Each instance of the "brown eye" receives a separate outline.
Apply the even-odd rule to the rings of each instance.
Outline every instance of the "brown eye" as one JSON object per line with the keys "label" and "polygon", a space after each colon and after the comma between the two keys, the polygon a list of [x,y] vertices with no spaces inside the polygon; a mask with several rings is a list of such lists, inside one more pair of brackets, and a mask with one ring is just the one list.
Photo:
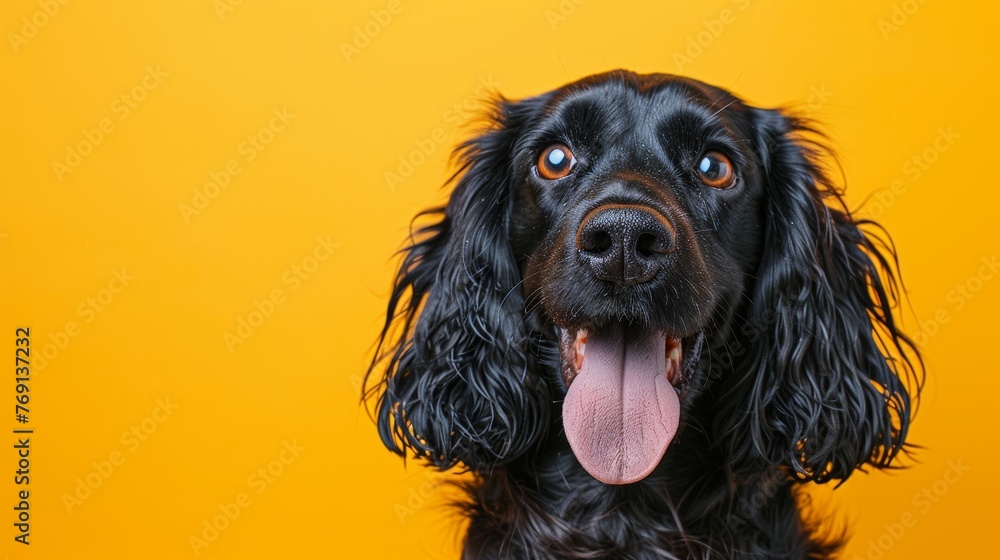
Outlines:
{"label": "brown eye", "polygon": [[541,154],[537,163],[537,168],[540,176],[545,179],[550,180],[554,180],[562,178],[568,175],[576,164],[576,160],[572,152],[566,145],[560,144],[555,144],[546,148]]}
{"label": "brown eye", "polygon": [[735,173],[731,162],[723,153],[716,151],[708,151],[702,157],[697,166],[697,172],[702,181],[707,185],[714,188],[721,189],[727,188],[732,186],[735,180]]}

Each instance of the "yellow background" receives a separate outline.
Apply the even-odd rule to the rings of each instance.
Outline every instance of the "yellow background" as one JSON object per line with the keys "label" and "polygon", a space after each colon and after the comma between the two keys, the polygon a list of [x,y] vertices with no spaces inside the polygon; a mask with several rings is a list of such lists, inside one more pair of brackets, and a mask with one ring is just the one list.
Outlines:
{"label": "yellow background", "polygon": [[[518,99],[612,67],[683,73],[733,90],[756,105],[796,104],[823,122],[843,160],[850,204],[879,219],[895,237],[910,298],[902,313],[909,332],[922,332],[930,376],[910,440],[925,447],[911,470],[857,476],[835,492],[816,490],[855,535],[845,557],[924,558],[978,556],[996,548],[998,374],[996,328],[1000,282],[982,263],[998,253],[995,134],[1000,10],[992,3],[897,0],[809,3],[754,0],[694,2],[610,1],[423,2],[370,0],[348,2],[179,1],[158,3],[12,0],[2,4],[0,56],[0,353],[14,354],[14,328],[30,325],[35,356],[52,345],[31,381],[31,546],[14,543],[15,398],[12,368],[0,384],[0,558],[195,558],[190,536],[203,537],[204,525],[240,499],[239,515],[198,552],[201,558],[456,558],[460,530],[434,491],[440,477],[388,454],[358,400],[360,382],[380,324],[397,250],[416,211],[444,200],[449,151],[471,129],[468,123],[489,88]],[[192,215],[182,213],[234,159],[238,171]],[[66,162],[68,146],[87,152],[70,171],[56,172],[52,162]],[[241,344],[225,339],[248,317],[258,325]],[[88,479],[97,487],[69,509],[65,496],[84,495]],[[970,469],[960,477],[947,473],[950,461]],[[925,488],[937,499],[929,508],[918,504]],[[390,188],[385,173],[409,172]],[[264,147],[250,160],[249,135]],[[110,130],[87,150],[102,122]],[[311,270],[294,284],[295,266]],[[894,527],[909,514],[913,527]],[[279,472],[267,482],[257,470]],[[278,304],[263,303],[278,289]],[[129,437],[134,426],[146,440]]]}

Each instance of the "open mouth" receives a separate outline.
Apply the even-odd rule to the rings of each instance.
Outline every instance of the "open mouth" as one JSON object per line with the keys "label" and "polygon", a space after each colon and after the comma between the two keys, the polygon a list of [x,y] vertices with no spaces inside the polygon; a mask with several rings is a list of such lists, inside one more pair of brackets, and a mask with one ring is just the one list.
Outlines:
{"label": "open mouth", "polygon": [[[567,389],[569,388],[583,366],[590,329],[582,328],[574,330],[559,328],[560,342],[559,346],[562,359],[561,368],[562,378]],[[684,374],[682,340],[662,334],[664,341],[665,377],[680,397],[687,388],[687,380]]]}
{"label": "open mouth", "polygon": [[[681,412],[680,399],[687,389],[689,374],[700,353],[701,335],[683,340],[665,335],[662,331],[623,324],[614,324],[598,329],[560,329],[560,349],[562,356],[562,375],[568,390],[563,405],[563,424],[570,446],[581,465],[596,479],[609,484],[630,484],[645,478],[656,468],[677,431]],[[684,340],[689,340],[692,346],[687,365],[684,359]]]}

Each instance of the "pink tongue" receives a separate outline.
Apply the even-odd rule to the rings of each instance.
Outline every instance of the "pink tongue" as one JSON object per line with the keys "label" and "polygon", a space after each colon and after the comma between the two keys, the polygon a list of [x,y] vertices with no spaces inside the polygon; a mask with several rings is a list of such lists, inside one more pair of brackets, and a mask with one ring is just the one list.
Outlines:
{"label": "pink tongue", "polygon": [[593,477],[607,484],[629,484],[643,479],[656,467],[666,450],[678,427],[680,411],[678,396],[666,378],[665,337],[657,332],[645,332],[619,325],[598,334],[590,333],[587,338],[583,364],[568,390],[563,407],[563,423],[571,448],[581,464]]}

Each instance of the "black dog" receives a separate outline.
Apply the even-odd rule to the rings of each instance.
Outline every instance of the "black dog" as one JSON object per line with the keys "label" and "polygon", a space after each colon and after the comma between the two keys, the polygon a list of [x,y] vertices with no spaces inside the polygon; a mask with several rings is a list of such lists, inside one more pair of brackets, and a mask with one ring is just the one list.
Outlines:
{"label": "black dog", "polygon": [[498,102],[491,129],[459,148],[462,165],[448,206],[428,212],[435,220],[416,234],[396,279],[373,371],[386,373],[372,390],[382,440],[395,453],[416,455],[443,469],[461,464],[476,475],[468,487],[466,558],[828,558],[836,552],[844,537],[821,529],[803,513],[797,483],[844,480],[863,465],[887,469],[903,449],[912,410],[910,394],[922,384],[920,356],[892,318],[897,295],[894,251],[850,215],[818,165],[821,148],[807,124],[776,111],[752,108],[724,90],[680,77],[617,71],[587,78],[535,98]]}

